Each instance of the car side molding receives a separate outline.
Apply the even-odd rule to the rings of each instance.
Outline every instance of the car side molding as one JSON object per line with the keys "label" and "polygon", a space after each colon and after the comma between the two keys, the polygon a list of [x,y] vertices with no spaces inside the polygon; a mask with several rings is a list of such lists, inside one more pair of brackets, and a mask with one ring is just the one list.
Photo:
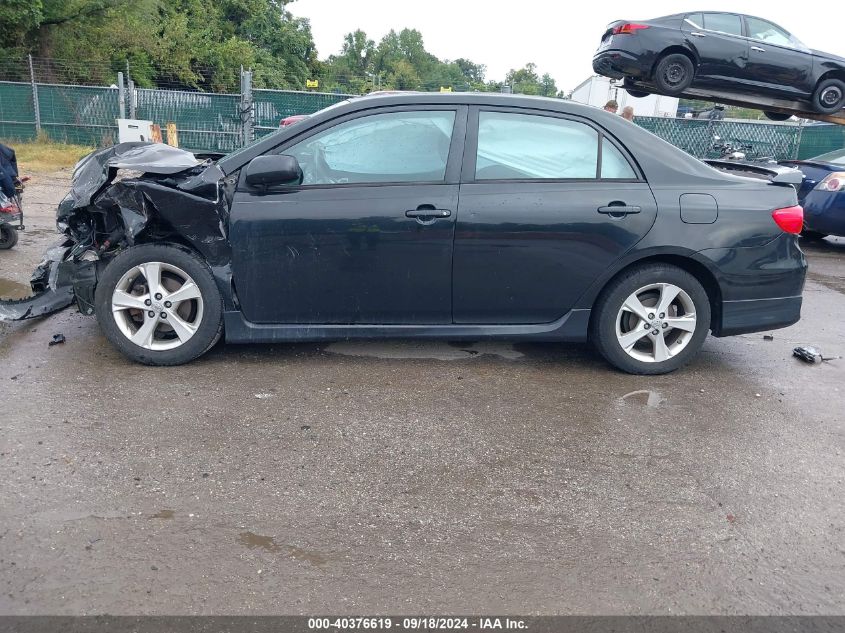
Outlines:
{"label": "car side molding", "polygon": [[353,324],[260,324],[247,321],[240,311],[224,311],[225,338],[227,342],[257,343],[332,341],[354,339],[420,338],[425,339],[459,339],[463,338],[538,341],[585,342],[587,338],[591,309],[573,309],[555,321],[543,324],[478,325],[468,324],[425,325]]}

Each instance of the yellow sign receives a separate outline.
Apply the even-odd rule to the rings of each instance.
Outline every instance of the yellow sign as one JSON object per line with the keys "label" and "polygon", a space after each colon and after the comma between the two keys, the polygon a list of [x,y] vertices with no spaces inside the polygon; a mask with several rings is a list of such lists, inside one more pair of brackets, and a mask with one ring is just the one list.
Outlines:
{"label": "yellow sign", "polygon": [[440,92],[443,93],[450,93],[453,91],[451,86],[447,87],[441,86],[440,88]]}
{"label": "yellow sign", "polygon": [[306,82],[306,87],[309,88],[318,88],[319,86],[319,80],[315,79],[307,79]]}
{"label": "yellow sign", "polygon": [[175,122],[167,122],[166,128],[167,144],[175,147],[179,147],[177,128]]}

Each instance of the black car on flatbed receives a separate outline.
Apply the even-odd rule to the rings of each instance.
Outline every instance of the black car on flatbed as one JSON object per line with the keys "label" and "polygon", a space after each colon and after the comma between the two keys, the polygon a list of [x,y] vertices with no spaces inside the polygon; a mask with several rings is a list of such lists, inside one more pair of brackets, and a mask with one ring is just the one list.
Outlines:
{"label": "black car on flatbed", "polygon": [[[735,95],[736,99],[756,104],[773,120],[786,120],[790,114],[775,106],[780,100],[799,104],[802,109],[825,115],[836,114],[845,107],[845,59],[809,48],[783,28],[765,19],[735,13],[700,11],[667,16],[645,21],[616,21],[609,25],[593,58],[593,68],[598,74],[625,81],[626,88],[635,98],[651,92],[678,97],[692,89],[719,94]],[[774,111],[765,110],[768,104]]]}

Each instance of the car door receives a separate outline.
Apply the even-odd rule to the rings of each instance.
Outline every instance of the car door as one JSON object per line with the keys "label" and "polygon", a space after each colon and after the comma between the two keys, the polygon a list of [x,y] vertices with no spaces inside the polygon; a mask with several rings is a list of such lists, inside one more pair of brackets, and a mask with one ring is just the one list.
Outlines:
{"label": "car door", "polygon": [[247,186],[242,173],[233,201],[230,222],[234,281],[241,308],[247,320],[258,323],[382,324],[442,324],[451,322],[451,275],[453,238],[458,198],[458,180],[467,109],[455,106],[421,106],[366,110],[327,123],[273,151],[296,157],[304,174],[300,185],[265,188]]}
{"label": "car door", "polygon": [[656,217],[656,204],[650,189],[620,144],[586,120],[555,113],[499,108],[479,108],[470,112],[455,240],[453,274],[453,310],[455,323],[549,323],[563,316],[597,277],[648,232]]}
{"label": "car door", "polygon": [[745,16],[746,30],[749,40],[749,60],[746,69],[747,81],[763,92],[777,96],[808,97],[812,92],[814,87],[812,83],[812,56],[808,49],[786,31],[771,22],[753,17]]}
{"label": "car door", "polygon": [[688,42],[699,58],[699,65],[696,71],[694,86],[720,87],[729,88],[730,84],[743,81],[748,58],[748,43],[744,36],[742,19],[739,15],[727,13],[696,13],[687,15],[682,24],[682,29],[686,35]]}

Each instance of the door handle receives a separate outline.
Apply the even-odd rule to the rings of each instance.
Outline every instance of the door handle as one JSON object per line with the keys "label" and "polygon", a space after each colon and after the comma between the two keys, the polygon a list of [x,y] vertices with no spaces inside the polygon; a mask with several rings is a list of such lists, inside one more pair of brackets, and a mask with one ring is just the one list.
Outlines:
{"label": "door handle", "polygon": [[447,209],[438,209],[431,205],[421,205],[415,209],[406,211],[405,216],[409,218],[420,218],[425,219],[451,217],[451,211]]}
{"label": "door handle", "polygon": [[631,214],[636,214],[641,212],[641,207],[637,206],[630,206],[623,203],[612,203],[609,205],[600,207],[596,210],[600,213],[610,215],[613,217],[622,217]]}
{"label": "door handle", "polygon": [[751,50],[759,52],[765,52],[765,49],[757,46],[750,46]]}
{"label": "door handle", "polygon": [[706,37],[706,34],[698,32],[690,32],[690,35],[693,36],[702,38]]}

